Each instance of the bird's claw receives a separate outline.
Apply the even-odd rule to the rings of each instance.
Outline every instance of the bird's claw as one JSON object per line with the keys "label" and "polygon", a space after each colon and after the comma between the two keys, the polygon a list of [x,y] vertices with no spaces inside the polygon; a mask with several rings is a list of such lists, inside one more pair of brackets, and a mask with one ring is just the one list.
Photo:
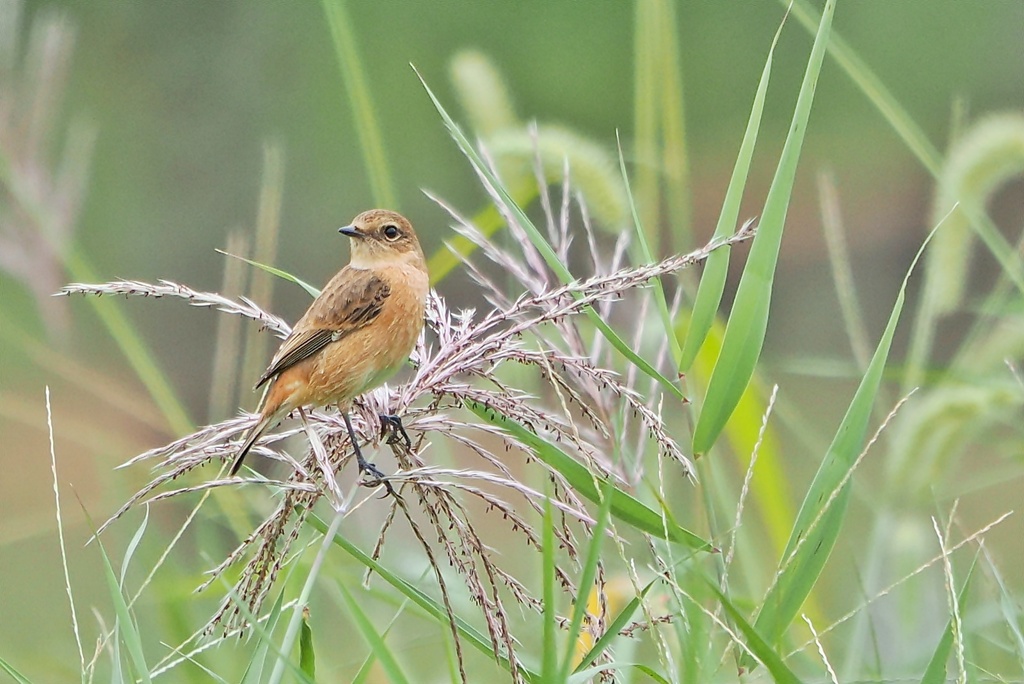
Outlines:
{"label": "bird's claw", "polygon": [[390,445],[398,443],[399,440],[403,440],[410,452],[412,448],[412,442],[410,437],[405,429],[401,419],[397,414],[379,414],[381,428],[380,437],[385,440],[385,443]]}
{"label": "bird's claw", "polygon": [[384,498],[389,495],[396,496],[396,493],[392,485],[383,472],[374,464],[367,461],[359,454],[358,465],[360,473],[368,476],[360,483],[364,486],[371,487],[376,487],[383,484],[386,490]]}

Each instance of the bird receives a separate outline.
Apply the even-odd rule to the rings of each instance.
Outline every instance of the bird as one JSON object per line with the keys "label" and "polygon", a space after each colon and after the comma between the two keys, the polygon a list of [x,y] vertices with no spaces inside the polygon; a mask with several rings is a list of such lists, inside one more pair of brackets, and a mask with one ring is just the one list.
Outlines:
{"label": "bird", "polygon": [[[265,388],[258,407],[259,419],[249,430],[230,469],[230,475],[236,475],[248,452],[262,435],[293,410],[336,403],[343,416],[361,472],[368,473],[381,481],[383,474],[363,458],[348,414],[354,398],[383,384],[406,362],[423,328],[429,280],[425,258],[410,220],[393,211],[375,208],[361,213],[337,231],[351,240],[350,261],[325,286],[282,343],[253,389]],[[410,447],[412,443],[397,416],[381,416],[382,428],[388,424],[397,429]]]}

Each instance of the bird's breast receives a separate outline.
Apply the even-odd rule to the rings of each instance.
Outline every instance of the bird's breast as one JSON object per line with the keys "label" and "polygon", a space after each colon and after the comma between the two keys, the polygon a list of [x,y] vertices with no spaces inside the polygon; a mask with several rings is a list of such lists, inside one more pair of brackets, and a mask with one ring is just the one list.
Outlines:
{"label": "bird's breast", "polygon": [[318,357],[310,374],[308,391],[311,403],[346,403],[355,397],[380,385],[394,375],[404,364],[417,340],[423,326],[428,282],[426,273],[417,268],[395,268],[391,269],[377,269],[377,275],[390,285],[390,294],[383,303],[380,312],[370,324],[327,346]]}

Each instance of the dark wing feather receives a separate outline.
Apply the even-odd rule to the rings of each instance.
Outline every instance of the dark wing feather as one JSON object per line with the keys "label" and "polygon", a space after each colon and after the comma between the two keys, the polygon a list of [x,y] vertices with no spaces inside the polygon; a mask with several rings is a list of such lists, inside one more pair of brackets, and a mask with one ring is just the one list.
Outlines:
{"label": "dark wing feather", "polygon": [[329,344],[338,341],[364,327],[377,318],[390,294],[390,286],[371,271],[346,267],[333,278],[299,321],[289,336],[282,344],[269,367],[256,384],[257,388],[294,365],[310,358]]}

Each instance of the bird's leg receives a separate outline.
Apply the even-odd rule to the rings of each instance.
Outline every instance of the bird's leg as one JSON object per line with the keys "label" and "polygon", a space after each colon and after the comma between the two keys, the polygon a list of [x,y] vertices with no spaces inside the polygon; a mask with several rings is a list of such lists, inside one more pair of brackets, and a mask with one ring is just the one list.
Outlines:
{"label": "bird's leg", "polygon": [[388,445],[396,443],[401,438],[405,443],[407,448],[412,451],[412,442],[408,434],[405,429],[401,419],[397,414],[378,414],[381,425],[381,438],[387,437],[386,442]]}
{"label": "bird's leg", "polygon": [[368,473],[371,477],[384,484],[389,494],[395,495],[395,492],[390,482],[387,481],[383,472],[373,464],[365,460],[359,447],[358,441],[353,428],[349,417],[347,411],[342,411],[343,416],[357,461],[358,468],[361,473]]}

